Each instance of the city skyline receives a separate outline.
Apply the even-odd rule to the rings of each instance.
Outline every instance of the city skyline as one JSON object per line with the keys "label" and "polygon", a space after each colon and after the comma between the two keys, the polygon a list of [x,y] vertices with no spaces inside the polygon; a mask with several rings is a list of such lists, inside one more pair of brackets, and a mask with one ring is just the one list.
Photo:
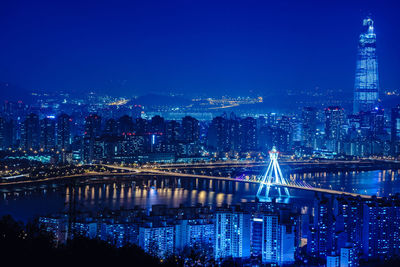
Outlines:
{"label": "city skyline", "polygon": [[398,12],[400,5],[387,1],[252,1],[115,1],[8,1],[0,13],[0,25],[5,25],[0,46],[0,210],[0,251],[4,252],[4,262],[9,259],[18,265],[26,260],[43,265],[63,261],[118,264],[126,260],[142,266],[317,266],[338,267],[400,265],[400,75],[400,50],[394,45],[400,42]]}

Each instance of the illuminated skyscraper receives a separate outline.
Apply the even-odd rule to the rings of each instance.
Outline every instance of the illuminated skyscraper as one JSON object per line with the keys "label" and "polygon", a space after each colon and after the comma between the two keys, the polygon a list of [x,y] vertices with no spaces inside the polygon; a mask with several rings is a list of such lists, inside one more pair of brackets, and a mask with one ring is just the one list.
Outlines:
{"label": "illuminated skyscraper", "polygon": [[41,120],[40,121],[40,147],[45,151],[50,151],[50,150],[55,148],[55,123],[54,116],[47,116],[47,117]]}
{"label": "illuminated skyscraper", "polygon": [[246,152],[251,151],[256,149],[257,140],[256,139],[257,124],[255,119],[250,117],[248,117],[240,120],[239,127],[239,148],[242,152]]}
{"label": "illuminated skyscraper", "polygon": [[329,267],[339,267],[340,265],[340,257],[337,255],[330,255],[328,256],[327,257],[327,262],[326,266]]}
{"label": "illuminated skyscraper", "polygon": [[363,215],[363,224],[362,228],[363,244],[362,246],[364,257],[371,258],[383,258],[395,254],[399,247],[399,239],[400,231],[399,222],[400,206],[398,202],[384,201],[369,201],[364,204]]}
{"label": "illuminated skyscraper", "polygon": [[95,149],[95,139],[100,136],[101,132],[101,117],[96,114],[91,114],[85,118],[85,129],[84,136],[83,157],[84,161],[89,162],[94,159]]}
{"label": "illuminated skyscraper", "polygon": [[372,19],[368,18],[363,20],[363,25],[367,27],[367,31],[361,34],[359,40],[357,60],[355,77],[354,100],[354,104],[353,109],[354,113],[358,113],[360,111],[369,111],[376,107],[378,102],[379,96],[378,64],[377,62],[376,47],[376,35],[374,31],[374,22]]}
{"label": "illuminated skyscraper", "polygon": [[61,114],[57,119],[57,145],[59,150],[66,150],[70,148],[71,140],[71,119],[69,115],[65,114]]}
{"label": "illuminated skyscraper", "polygon": [[347,267],[358,266],[358,259],[357,248],[352,246],[348,246],[340,249],[340,266],[343,267]]}
{"label": "illuminated skyscraper", "polygon": [[183,141],[188,143],[193,142],[197,142],[199,138],[200,133],[199,122],[198,120],[192,117],[188,116],[187,116],[182,119],[182,137]]}
{"label": "illuminated skyscraper", "polygon": [[173,253],[174,245],[174,226],[155,226],[149,225],[147,226],[139,227],[139,246],[145,250],[146,252],[159,257],[164,258]]}
{"label": "illuminated skyscraper", "polygon": [[313,222],[310,228],[307,241],[311,245],[308,248],[309,253],[314,256],[323,259],[325,259],[328,255],[334,248],[334,236],[336,228],[336,223],[333,216],[332,211],[332,205],[333,207],[332,199],[324,197],[325,196],[319,197],[319,196],[314,199],[314,207]]}
{"label": "illuminated skyscraper", "polygon": [[5,121],[1,116],[0,118],[0,150],[2,150],[6,147],[5,144],[5,139],[4,134],[5,136]]}
{"label": "illuminated skyscraper", "polygon": [[23,124],[22,134],[21,147],[26,150],[31,149],[38,149],[40,144],[40,131],[39,118],[37,114],[31,113],[31,114],[27,116]]}
{"label": "illuminated skyscraper", "polygon": [[289,264],[294,262],[295,242],[295,236],[294,225],[283,225],[276,213],[271,215],[265,215],[263,219],[262,244],[262,263],[275,263],[279,265]]}
{"label": "illuminated skyscraper", "polygon": [[246,258],[250,257],[250,214],[239,211],[231,211],[225,210],[223,211],[217,211],[216,215],[215,224],[215,240],[214,255],[216,259],[221,259],[229,257],[236,258]]}
{"label": "illuminated skyscraper", "polygon": [[122,135],[124,133],[129,133],[133,131],[133,124],[132,117],[128,116],[129,115],[125,115],[121,117],[120,117],[117,122],[118,131],[118,135]]}
{"label": "illuminated skyscraper", "polygon": [[317,112],[315,108],[311,107],[304,107],[302,113],[302,126],[303,136],[302,141],[305,147],[310,147],[310,148],[314,147],[315,136],[317,125]]}
{"label": "illuminated skyscraper", "polygon": [[[341,140],[343,136],[343,132],[342,127],[344,119],[344,112],[343,108],[336,106],[330,106],[326,108],[325,109],[325,129],[326,139],[329,141],[336,141],[336,143]],[[334,145],[333,151],[337,149],[337,145]]]}
{"label": "illuminated skyscraper", "polygon": [[392,108],[391,119],[391,151],[392,155],[396,156],[400,154],[400,105],[396,105],[398,106],[394,108]]}

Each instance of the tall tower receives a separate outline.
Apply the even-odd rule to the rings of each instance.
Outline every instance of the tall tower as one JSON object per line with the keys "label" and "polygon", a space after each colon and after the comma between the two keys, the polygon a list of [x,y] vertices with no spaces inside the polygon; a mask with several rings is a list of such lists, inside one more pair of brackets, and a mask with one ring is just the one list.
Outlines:
{"label": "tall tower", "polygon": [[355,77],[354,100],[353,112],[357,113],[360,111],[369,111],[376,107],[378,102],[379,94],[378,65],[376,51],[376,35],[374,31],[374,20],[368,18],[363,20],[363,24],[366,28],[366,32],[362,33],[359,40],[357,60]]}

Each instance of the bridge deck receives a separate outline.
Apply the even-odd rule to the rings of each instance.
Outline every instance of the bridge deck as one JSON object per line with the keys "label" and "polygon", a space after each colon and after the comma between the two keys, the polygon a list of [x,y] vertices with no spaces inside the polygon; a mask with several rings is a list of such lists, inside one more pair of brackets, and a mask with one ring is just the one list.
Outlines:
{"label": "bridge deck", "polygon": [[[178,173],[163,171],[155,169],[140,169],[127,167],[123,167],[111,165],[103,165],[112,168],[133,171],[137,173],[146,174],[151,174],[168,176],[187,177],[207,179],[227,181],[230,181],[254,183],[260,184],[260,182],[258,181],[244,180],[240,180],[228,177],[223,177],[203,175]],[[294,189],[304,190],[323,193],[338,195],[344,195],[348,196],[365,198],[369,199],[373,197],[370,195],[366,195],[354,193],[335,190],[329,189],[310,187],[303,187],[298,185],[286,184],[279,184],[273,183],[272,186],[277,186],[289,188]]]}

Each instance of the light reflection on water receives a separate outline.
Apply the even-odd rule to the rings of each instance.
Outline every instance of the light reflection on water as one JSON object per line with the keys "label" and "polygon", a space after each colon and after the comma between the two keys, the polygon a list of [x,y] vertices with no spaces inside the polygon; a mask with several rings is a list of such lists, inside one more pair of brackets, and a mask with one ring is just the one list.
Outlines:
{"label": "light reflection on water", "polygon": [[[157,177],[133,178],[122,181],[110,180],[99,181],[87,180],[75,188],[78,209],[86,209],[95,210],[105,208],[117,209],[121,207],[130,208],[137,206],[149,209],[156,204],[165,204],[171,207],[177,207],[182,204],[189,205],[201,204],[206,205],[214,205],[233,204],[241,202],[254,200],[257,188],[256,184],[231,181],[233,182],[187,178],[181,179],[174,177]],[[0,187],[0,215],[11,214],[18,219],[27,220],[35,216],[65,210],[72,194],[74,191],[72,187],[64,184],[49,184],[37,186],[20,186],[6,189]],[[289,178],[293,181],[303,181],[313,186],[364,194],[383,196],[400,192],[400,171],[386,170],[373,171],[330,173],[323,172],[318,173],[290,174]],[[295,197],[289,201],[300,201],[309,202],[314,194],[301,191],[291,191],[291,195]]]}

